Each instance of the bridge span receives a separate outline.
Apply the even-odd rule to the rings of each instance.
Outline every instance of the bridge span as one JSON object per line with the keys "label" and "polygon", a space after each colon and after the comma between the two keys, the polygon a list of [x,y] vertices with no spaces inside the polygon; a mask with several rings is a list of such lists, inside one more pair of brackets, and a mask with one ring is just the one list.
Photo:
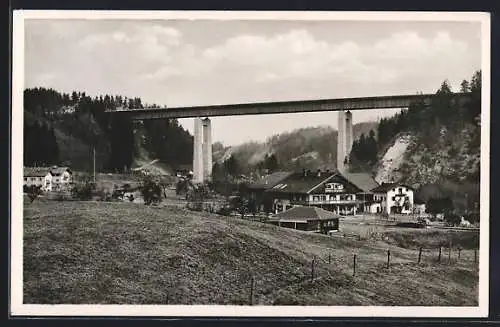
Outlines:
{"label": "bridge span", "polygon": [[[435,94],[417,94],[413,95],[403,95],[367,97],[326,99],[312,100],[289,101],[246,103],[216,105],[156,108],[110,110],[106,112],[124,115],[129,115],[135,120],[159,119],[180,118],[207,117],[220,116],[245,115],[270,114],[307,112],[336,111],[376,109],[407,108],[413,102],[418,101],[422,101],[428,106],[430,103]],[[456,93],[455,92],[454,96],[462,97],[466,94]]]}
{"label": "bridge span", "polygon": [[[432,99],[436,94],[416,94],[414,95],[404,95],[365,97],[292,101],[250,103],[180,107],[110,110],[106,112],[116,115],[126,115],[137,121],[153,119],[194,118],[193,178],[193,182],[200,183],[211,179],[212,169],[212,155],[211,122],[208,117],[221,116],[271,114],[309,112],[338,111],[337,167],[341,171],[345,170],[345,162],[350,153],[353,142],[352,115],[351,111],[357,110],[403,108],[407,108],[413,103],[418,101],[427,106],[431,104]],[[465,93],[453,93],[454,98],[461,102],[469,95]]]}

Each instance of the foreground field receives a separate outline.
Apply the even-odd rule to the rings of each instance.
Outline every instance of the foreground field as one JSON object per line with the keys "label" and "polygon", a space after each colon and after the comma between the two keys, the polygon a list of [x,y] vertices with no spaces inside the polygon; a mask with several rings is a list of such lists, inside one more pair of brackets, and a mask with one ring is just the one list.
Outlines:
{"label": "foreground field", "polygon": [[[443,251],[442,260],[438,264],[436,248],[424,249],[421,264],[417,263],[418,251],[411,247],[403,248],[378,240],[360,241],[301,232],[238,219],[188,211],[178,208],[156,208],[130,203],[84,202],[58,202],[41,200],[24,206],[24,303],[37,304],[59,303],[78,304],[241,304],[358,305],[425,305],[462,306],[477,305],[478,265],[474,263],[473,250],[462,250],[460,261],[454,251],[449,262],[447,252]],[[357,256],[356,273],[353,277],[353,254]],[[386,266],[388,248],[391,252],[390,269]]]}

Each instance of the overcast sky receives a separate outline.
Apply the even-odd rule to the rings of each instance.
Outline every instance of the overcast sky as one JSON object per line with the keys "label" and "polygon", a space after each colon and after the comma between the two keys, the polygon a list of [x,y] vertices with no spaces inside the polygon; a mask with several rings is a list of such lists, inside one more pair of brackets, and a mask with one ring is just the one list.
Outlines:
{"label": "overcast sky", "polygon": [[[62,92],[83,91],[92,96],[103,94],[119,94],[130,97],[141,97],[144,102],[170,106],[201,105],[346,97],[409,94],[434,92],[444,79],[448,79],[456,91],[461,79],[470,79],[474,70],[480,69],[480,24],[463,22],[289,21],[222,21],[176,20],[146,21],[124,20],[27,20],[25,26],[25,87],[51,87]],[[228,145],[253,140],[263,140],[274,134],[309,126],[329,125],[336,128],[336,114],[332,112],[224,117],[212,117],[213,139]],[[384,115],[392,115],[396,111],[354,111],[353,122],[376,120]],[[192,132],[193,124],[192,119],[180,119],[181,124]]]}

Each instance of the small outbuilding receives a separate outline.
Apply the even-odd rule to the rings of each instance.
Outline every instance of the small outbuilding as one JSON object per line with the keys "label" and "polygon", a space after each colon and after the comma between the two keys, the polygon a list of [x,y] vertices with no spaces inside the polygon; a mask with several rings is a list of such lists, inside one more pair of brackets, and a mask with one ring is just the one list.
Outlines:
{"label": "small outbuilding", "polygon": [[329,211],[313,206],[295,206],[290,209],[279,213],[269,219],[269,223],[282,227],[291,228],[299,230],[320,232],[325,234],[329,232],[338,230],[339,226],[339,219],[341,216],[331,211]]}

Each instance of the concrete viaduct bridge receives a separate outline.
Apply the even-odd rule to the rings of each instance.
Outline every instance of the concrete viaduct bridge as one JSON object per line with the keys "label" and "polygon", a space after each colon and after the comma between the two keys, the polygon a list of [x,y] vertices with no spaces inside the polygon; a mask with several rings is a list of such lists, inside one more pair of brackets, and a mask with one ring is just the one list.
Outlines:
{"label": "concrete viaduct bridge", "polygon": [[[376,109],[408,108],[412,102],[420,101],[429,106],[435,94],[417,94],[415,95],[403,95],[329,99],[294,101],[251,103],[183,107],[163,108],[127,109],[106,111],[115,115],[128,115],[135,121],[154,119],[187,118],[194,118],[195,122],[194,127],[193,172],[193,181],[199,183],[210,179],[212,171],[212,155],[211,122],[208,117],[221,116],[269,114],[329,111],[338,111],[338,129],[337,168],[341,171],[345,169],[344,163],[345,159],[349,154],[353,143],[352,116],[351,111],[357,110]],[[468,95],[463,93],[454,93],[453,96],[461,100]]]}

